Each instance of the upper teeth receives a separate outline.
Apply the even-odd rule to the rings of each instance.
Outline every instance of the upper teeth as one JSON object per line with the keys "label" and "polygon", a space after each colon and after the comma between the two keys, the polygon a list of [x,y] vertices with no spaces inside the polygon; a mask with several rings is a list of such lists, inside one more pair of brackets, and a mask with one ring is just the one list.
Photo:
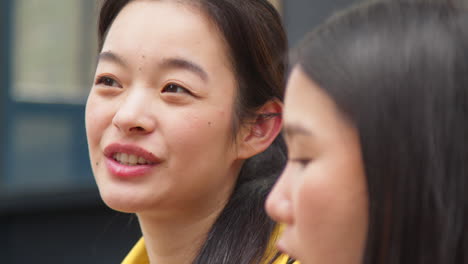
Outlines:
{"label": "upper teeth", "polygon": [[148,164],[152,163],[143,158],[132,154],[122,153],[116,153],[113,155],[113,159],[122,164],[127,165],[133,166],[138,165],[142,165]]}

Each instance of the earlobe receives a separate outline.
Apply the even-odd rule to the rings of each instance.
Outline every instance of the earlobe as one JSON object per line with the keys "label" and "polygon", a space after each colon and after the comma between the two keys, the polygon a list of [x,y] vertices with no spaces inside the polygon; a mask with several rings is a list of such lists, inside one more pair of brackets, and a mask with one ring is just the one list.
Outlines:
{"label": "earlobe", "polygon": [[248,125],[242,134],[240,145],[238,148],[238,159],[246,159],[264,151],[268,148],[280,132],[282,124],[282,110],[283,106],[282,103],[276,100],[271,100],[264,105],[257,111],[257,115],[254,121]]}

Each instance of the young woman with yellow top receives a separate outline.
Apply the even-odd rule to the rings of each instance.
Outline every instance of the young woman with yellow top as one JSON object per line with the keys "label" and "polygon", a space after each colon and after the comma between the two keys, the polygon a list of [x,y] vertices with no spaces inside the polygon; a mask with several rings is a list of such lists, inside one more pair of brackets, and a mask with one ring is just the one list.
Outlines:
{"label": "young woman with yellow top", "polygon": [[454,5],[456,1],[430,0],[388,1],[373,1],[340,14],[312,32],[298,50],[298,58],[287,85],[285,100],[284,128],[289,154],[288,165],[267,201],[267,209],[273,218],[287,225],[277,245],[303,264],[417,264],[468,263],[468,12]]}
{"label": "young woman with yellow top", "polygon": [[125,263],[179,264],[190,263],[208,264],[271,263],[286,263],[288,257],[280,256],[268,246],[275,239],[276,225],[266,214],[263,207],[265,198],[283,167],[286,159],[284,144],[280,135],[281,119],[286,47],[286,39],[278,12],[265,0],[106,0],[100,10],[99,25],[99,54],[94,84],[88,98],[86,112],[86,125],[92,169],[102,198],[109,207],[122,212],[136,213],[144,237],[126,259]]}

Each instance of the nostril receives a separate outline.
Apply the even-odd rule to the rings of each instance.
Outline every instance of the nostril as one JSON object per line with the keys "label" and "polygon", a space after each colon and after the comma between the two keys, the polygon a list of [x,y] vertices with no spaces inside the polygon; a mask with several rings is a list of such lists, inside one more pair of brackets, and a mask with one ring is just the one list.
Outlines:
{"label": "nostril", "polygon": [[135,127],[130,128],[130,131],[141,132],[146,130],[142,127],[140,126],[139,126]]}

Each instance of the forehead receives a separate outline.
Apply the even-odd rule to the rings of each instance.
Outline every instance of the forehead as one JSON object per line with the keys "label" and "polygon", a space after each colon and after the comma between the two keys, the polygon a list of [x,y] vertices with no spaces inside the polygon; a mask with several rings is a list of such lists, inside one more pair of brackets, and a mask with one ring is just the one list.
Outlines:
{"label": "forehead", "polygon": [[285,108],[284,113],[286,127],[288,124],[295,125],[299,125],[304,128],[314,132],[318,131],[322,132],[328,129],[335,129],[340,126],[339,124],[344,122],[344,118],[332,99],[321,88],[304,73],[300,66],[295,66],[288,81],[285,98]]}
{"label": "forehead", "polygon": [[219,31],[210,19],[196,7],[179,1],[159,1],[137,0],[132,1],[123,8],[114,21],[110,28],[103,46],[103,50],[115,50],[132,53],[138,52],[151,56],[167,56],[174,55],[183,57],[188,56],[193,59],[209,57],[215,58],[219,61],[227,58],[228,56],[226,52],[224,40]]}
{"label": "forehead", "polygon": [[306,74],[303,71],[300,66],[295,66],[292,71],[289,77],[287,84],[285,95],[285,108],[284,113],[286,121],[289,121],[293,123],[303,123],[304,119],[302,117],[310,114],[314,115],[313,110],[320,100],[314,94],[314,90],[318,88],[314,84],[314,83],[308,79]]}

